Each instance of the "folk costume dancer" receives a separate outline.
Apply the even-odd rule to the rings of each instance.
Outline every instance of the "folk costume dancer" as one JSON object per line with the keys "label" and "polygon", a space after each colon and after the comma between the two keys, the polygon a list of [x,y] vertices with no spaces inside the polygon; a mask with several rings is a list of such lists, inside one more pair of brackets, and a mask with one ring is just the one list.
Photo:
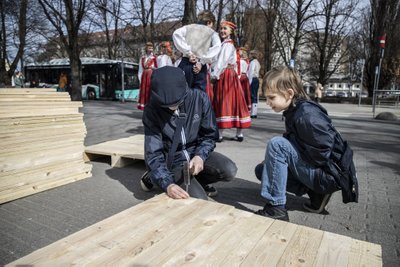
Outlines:
{"label": "folk costume dancer", "polygon": [[223,41],[220,53],[213,67],[211,78],[216,81],[214,91],[214,110],[216,117],[219,130],[219,143],[223,140],[223,129],[236,128],[237,130],[235,140],[240,142],[244,139],[242,131],[243,128],[249,128],[251,125],[251,118],[246,103],[243,91],[241,87],[238,75],[236,71],[237,65],[237,52],[233,41],[231,38],[236,27],[234,23],[227,21],[222,21],[220,31],[220,36]]}
{"label": "folk costume dancer", "polygon": [[251,52],[250,50],[250,61],[248,73],[249,83],[250,81],[251,101],[251,118],[257,118],[258,99],[259,81],[259,74],[261,66],[257,58],[258,53],[256,50],[252,50]]}
{"label": "folk costume dancer", "polygon": [[250,111],[251,109],[251,102],[250,85],[249,80],[247,74],[249,65],[249,61],[247,52],[246,48],[242,47],[239,49],[240,59],[240,73],[241,71],[240,77],[240,81],[244,94],[248,110]]}
{"label": "folk costume dancer", "polygon": [[150,95],[150,80],[153,70],[153,69],[157,68],[157,62],[156,57],[153,53],[154,47],[152,43],[148,42],[145,47],[145,54],[140,60],[138,75],[139,80],[140,84],[140,90],[139,94],[138,109],[143,110],[146,105],[149,101]]}
{"label": "folk costume dancer", "polygon": [[174,66],[173,59],[173,53],[170,42],[166,41],[165,41],[160,44],[160,55],[157,56],[157,67],[160,68],[164,66]]}
{"label": "folk costume dancer", "polygon": [[206,10],[199,13],[197,23],[184,26],[174,31],[173,36],[174,45],[179,51],[183,53],[183,57],[178,67],[184,70],[187,82],[190,88],[194,88],[210,92],[210,84],[207,83],[207,64],[211,64],[214,58],[219,54],[221,47],[221,41],[217,33],[213,29],[215,18],[211,11]]}

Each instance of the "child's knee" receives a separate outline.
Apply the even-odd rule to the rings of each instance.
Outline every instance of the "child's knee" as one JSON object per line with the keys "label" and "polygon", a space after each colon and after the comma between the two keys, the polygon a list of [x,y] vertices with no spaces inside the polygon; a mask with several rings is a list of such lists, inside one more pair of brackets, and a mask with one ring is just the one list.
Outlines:
{"label": "child's knee", "polygon": [[269,142],[267,146],[267,151],[280,151],[280,149],[283,143],[287,141],[288,140],[283,137],[279,136],[275,136],[277,137],[273,137]]}

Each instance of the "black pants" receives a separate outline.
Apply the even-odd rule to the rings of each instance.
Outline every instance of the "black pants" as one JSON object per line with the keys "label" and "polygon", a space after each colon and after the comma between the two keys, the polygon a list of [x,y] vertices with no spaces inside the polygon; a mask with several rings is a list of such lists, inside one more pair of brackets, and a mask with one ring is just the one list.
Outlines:
{"label": "black pants", "polygon": [[196,74],[193,72],[193,68],[194,64],[190,62],[189,63],[189,58],[185,57],[183,57],[178,67],[182,69],[185,73],[185,77],[188,85],[189,87],[195,89],[193,88],[199,89],[205,92],[206,91],[207,81],[207,67],[206,65],[202,65],[200,72]]}
{"label": "black pants", "polygon": [[[208,198],[206,193],[203,188],[205,185],[222,181],[225,182],[231,181],[236,175],[237,171],[237,166],[232,160],[225,156],[217,152],[211,152],[208,158],[204,163],[204,168],[202,172],[201,172],[192,179],[188,190],[191,197],[208,200]],[[174,167],[173,171],[175,179],[175,183],[185,189],[183,177],[183,163]]]}
{"label": "black pants", "polygon": [[259,83],[259,79],[257,78],[253,78],[250,85],[251,97],[251,103],[258,103],[258,97]]}

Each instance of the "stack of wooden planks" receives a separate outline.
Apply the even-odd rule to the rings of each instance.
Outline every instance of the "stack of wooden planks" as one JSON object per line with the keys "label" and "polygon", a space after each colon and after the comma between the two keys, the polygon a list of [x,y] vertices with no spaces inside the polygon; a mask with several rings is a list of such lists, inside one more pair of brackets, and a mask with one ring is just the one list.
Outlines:
{"label": "stack of wooden planks", "polygon": [[382,266],[382,253],[380,245],[291,223],[270,219],[223,204],[191,198],[184,200],[174,200],[162,194],[95,224],[34,252],[5,266],[230,266],[378,266]]}
{"label": "stack of wooden planks", "polygon": [[57,92],[53,89],[45,89],[33,88],[31,89],[0,89],[0,204],[9,201],[72,182],[91,176],[91,164],[85,164],[83,159],[84,141],[86,134],[86,128],[83,121],[83,114],[79,113],[79,107],[83,107],[81,102],[72,102],[67,92]]}

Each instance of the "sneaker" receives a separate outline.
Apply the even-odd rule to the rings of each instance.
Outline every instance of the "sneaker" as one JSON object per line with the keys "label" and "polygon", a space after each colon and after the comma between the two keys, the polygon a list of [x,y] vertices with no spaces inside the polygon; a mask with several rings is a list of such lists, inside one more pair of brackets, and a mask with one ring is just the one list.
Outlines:
{"label": "sneaker", "polygon": [[205,191],[208,197],[213,197],[217,196],[218,192],[216,188],[211,185],[207,185],[203,186],[203,188]]}
{"label": "sneaker", "polygon": [[270,205],[271,204],[266,204],[263,209],[256,211],[255,214],[274,219],[285,221],[289,221],[289,218],[287,210],[284,208],[282,208]]}
{"label": "sneaker", "polygon": [[217,140],[216,142],[220,143],[223,142],[224,138],[225,137],[220,136]]}
{"label": "sneaker", "polygon": [[151,180],[149,175],[149,171],[146,171],[142,176],[140,182],[140,183],[142,190],[148,192],[152,190],[154,186]]}
{"label": "sneaker", "polygon": [[303,204],[303,208],[308,211],[314,213],[319,213],[323,212],[325,208],[329,201],[332,194],[319,194],[312,191],[308,191],[307,194],[308,194],[310,199],[310,203],[307,203]]}

